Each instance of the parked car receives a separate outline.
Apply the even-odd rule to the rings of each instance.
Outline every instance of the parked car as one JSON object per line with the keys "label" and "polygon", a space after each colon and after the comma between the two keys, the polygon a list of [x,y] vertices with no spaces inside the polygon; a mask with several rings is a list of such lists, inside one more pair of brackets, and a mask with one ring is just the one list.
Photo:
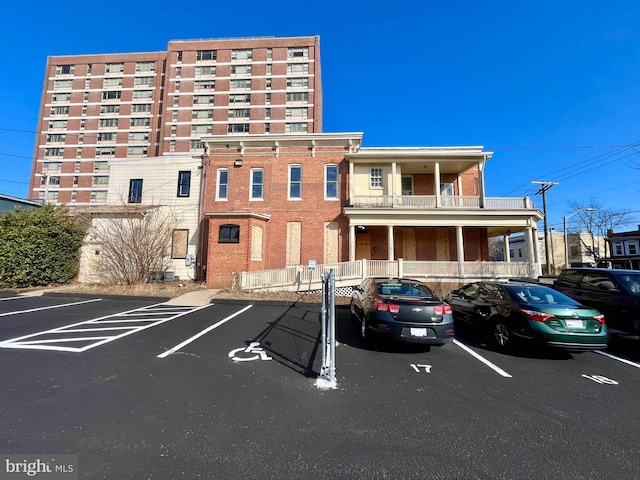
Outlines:
{"label": "parked car", "polygon": [[562,271],[554,285],[557,290],[576,300],[599,310],[604,314],[608,325],[613,328],[634,334],[640,335],[640,271],[632,270],[596,268],[570,268]]}
{"label": "parked car", "polygon": [[576,351],[603,349],[607,347],[609,338],[608,328],[603,315],[594,308],[584,306],[550,287],[533,283],[517,282],[474,282],[452,291],[444,299],[451,305],[456,322],[461,321],[490,333],[496,345],[501,348],[511,347],[515,339],[530,340],[551,347]]}
{"label": "parked car", "polygon": [[454,333],[454,322],[450,306],[442,300],[425,284],[416,280],[404,278],[368,278],[358,287],[354,287],[351,302],[351,313],[359,323],[361,336],[365,341],[373,334],[384,335],[405,342],[433,345],[441,345],[452,341]]}

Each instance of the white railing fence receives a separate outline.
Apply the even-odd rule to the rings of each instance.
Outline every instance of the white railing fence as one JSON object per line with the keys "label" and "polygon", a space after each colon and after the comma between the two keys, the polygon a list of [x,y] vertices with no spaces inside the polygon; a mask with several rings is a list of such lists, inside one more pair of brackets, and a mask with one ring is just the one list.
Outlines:
{"label": "white railing fence", "polygon": [[535,278],[533,265],[522,262],[466,262],[408,261],[401,259],[392,261],[363,259],[357,261],[318,265],[311,269],[306,266],[291,266],[280,269],[246,272],[236,274],[235,283],[238,288],[245,290],[281,290],[296,291],[319,290],[321,286],[322,275],[334,270],[336,287],[342,287],[359,285],[367,276],[384,277],[402,276],[435,280],[468,281],[477,279]]}

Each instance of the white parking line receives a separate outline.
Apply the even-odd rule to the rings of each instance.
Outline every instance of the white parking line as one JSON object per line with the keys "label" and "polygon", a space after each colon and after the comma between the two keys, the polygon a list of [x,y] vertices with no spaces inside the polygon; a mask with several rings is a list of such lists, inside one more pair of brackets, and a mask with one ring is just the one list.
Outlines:
{"label": "white parking line", "polygon": [[213,325],[203,330],[197,334],[163,353],[158,355],[157,358],[164,358],[174,353],[183,347],[188,344],[228,321],[250,309],[254,305],[249,305],[244,308],[227,317]]}
{"label": "white parking line", "polygon": [[29,297],[23,296],[17,296],[15,297],[6,297],[0,298],[0,301],[14,300],[19,299],[25,299]]}
{"label": "white parking line", "polygon": [[[87,350],[155,326],[210,306],[168,308],[164,308],[164,304],[156,304],[132,310],[60,327],[53,329],[19,337],[0,342],[0,348],[49,350],[75,352],[83,352]],[[83,332],[101,332],[105,335],[83,337],[76,334]],[[116,327],[112,323],[136,322],[139,324],[123,327]],[[77,347],[66,346],[78,342],[90,343]],[[147,317],[136,320],[131,319],[135,314]],[[155,318],[148,318],[151,313],[155,313]],[[102,324],[109,324],[103,328]]]}
{"label": "white parking line", "polygon": [[0,314],[0,317],[20,314],[25,313],[30,313],[32,312],[59,308],[76,305],[99,301],[102,299],[93,299],[91,300],[83,301],[65,304],[55,305],[46,307],[42,307],[31,309],[16,311],[8,312]]}
{"label": "white parking line", "polygon": [[455,344],[495,371],[502,376],[508,378],[512,378],[512,376],[503,370],[480,355],[465,345],[458,341],[459,340],[454,339],[453,342]]}
{"label": "white parking line", "polygon": [[623,358],[618,357],[603,351],[595,351],[595,353],[605,356],[618,361],[632,366],[638,368],[640,368],[640,364],[632,362]]}

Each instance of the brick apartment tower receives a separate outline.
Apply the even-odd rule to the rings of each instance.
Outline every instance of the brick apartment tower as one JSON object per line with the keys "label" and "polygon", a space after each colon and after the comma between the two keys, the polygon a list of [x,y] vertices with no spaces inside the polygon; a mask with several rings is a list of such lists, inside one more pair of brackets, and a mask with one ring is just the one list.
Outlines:
{"label": "brick apartment tower", "polygon": [[109,179],[109,160],[177,155],[203,155],[201,137],[215,135],[282,134],[318,133],[322,131],[322,96],[319,36],[281,38],[253,38],[170,41],[165,52],[110,54],[48,57],[28,198],[45,199],[48,203],[69,206],[71,211],[106,202]]}

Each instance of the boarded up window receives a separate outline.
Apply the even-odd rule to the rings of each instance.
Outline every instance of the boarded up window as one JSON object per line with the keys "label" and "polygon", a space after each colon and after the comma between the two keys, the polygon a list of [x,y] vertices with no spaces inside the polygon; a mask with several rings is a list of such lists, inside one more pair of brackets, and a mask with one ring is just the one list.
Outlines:
{"label": "boarded up window", "polygon": [[182,259],[186,258],[188,245],[188,229],[175,229],[172,233],[172,241],[171,258],[176,259]]}
{"label": "boarded up window", "polygon": [[301,259],[301,251],[300,247],[301,243],[301,222],[288,222],[287,227],[286,259],[286,265],[300,265]]}
{"label": "boarded up window", "polygon": [[324,229],[324,263],[338,263],[338,222],[325,222]]}
{"label": "boarded up window", "polygon": [[256,226],[252,226],[251,247],[251,260],[262,260],[262,245],[263,231],[262,227]]}

